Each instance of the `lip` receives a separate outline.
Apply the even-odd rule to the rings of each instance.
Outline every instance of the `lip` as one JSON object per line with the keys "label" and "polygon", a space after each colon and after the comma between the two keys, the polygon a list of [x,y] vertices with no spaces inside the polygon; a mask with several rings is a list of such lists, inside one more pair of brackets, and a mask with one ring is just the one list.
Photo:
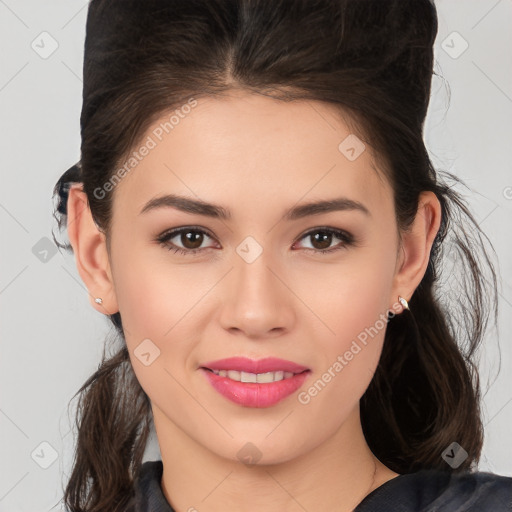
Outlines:
{"label": "lip", "polygon": [[242,371],[254,374],[281,371],[291,372],[298,374],[310,369],[309,368],[287,360],[271,357],[256,360],[244,357],[232,357],[230,358],[207,362],[200,365],[200,367],[213,370],[231,370]]}
{"label": "lip", "polygon": [[292,377],[278,381],[269,383],[245,383],[236,381],[226,377],[222,377],[203,367],[200,369],[214,389],[226,398],[234,403],[245,407],[260,408],[264,408],[272,406],[283,400],[301,387],[306,379],[312,372],[307,370],[297,374]]}

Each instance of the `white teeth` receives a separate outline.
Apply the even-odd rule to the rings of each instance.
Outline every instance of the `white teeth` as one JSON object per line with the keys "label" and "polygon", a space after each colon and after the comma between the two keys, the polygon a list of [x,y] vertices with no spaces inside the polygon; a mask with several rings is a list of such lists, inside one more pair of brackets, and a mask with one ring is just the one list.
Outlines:
{"label": "white teeth", "polygon": [[243,382],[257,382],[257,374],[256,374],[245,372],[241,371],[243,372],[240,372],[240,381]]}
{"label": "white teeth", "polygon": [[246,372],[241,372],[234,370],[212,370],[217,376],[226,377],[239,382],[250,383],[268,383],[275,382],[293,377],[294,373],[281,371],[263,373],[257,374]]}
{"label": "white teeth", "polygon": [[276,372],[271,372],[259,374],[257,374],[257,379],[255,380],[259,383],[266,383],[278,381],[283,380],[284,376],[284,372],[282,371],[278,371]]}

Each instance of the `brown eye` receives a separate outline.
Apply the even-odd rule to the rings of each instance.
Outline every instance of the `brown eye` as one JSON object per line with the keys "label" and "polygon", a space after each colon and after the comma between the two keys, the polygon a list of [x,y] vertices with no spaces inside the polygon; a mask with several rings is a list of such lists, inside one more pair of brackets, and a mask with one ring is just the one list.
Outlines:
{"label": "brown eye", "polygon": [[189,255],[197,254],[207,249],[212,248],[212,246],[201,247],[207,238],[214,239],[208,233],[201,229],[189,227],[190,228],[183,228],[167,231],[156,238],[158,242],[169,250],[172,250],[177,253]]}
{"label": "brown eye", "polygon": [[[310,231],[301,237],[299,240],[305,240],[309,239],[311,242],[311,247],[304,247],[305,250],[309,251],[325,253],[333,252],[350,246],[355,243],[354,237],[349,233],[342,230],[331,228],[317,228],[314,230]],[[336,240],[340,241],[337,244],[331,247],[331,244]]]}
{"label": "brown eye", "polygon": [[313,245],[315,249],[319,249],[320,250],[329,248],[332,242],[333,234],[326,231],[318,231],[313,235],[309,235],[312,241],[313,241],[312,245]]}
{"label": "brown eye", "polygon": [[196,249],[200,247],[203,242],[204,236],[202,232],[195,231],[189,230],[191,231],[184,231],[181,233],[180,240],[186,249]]}

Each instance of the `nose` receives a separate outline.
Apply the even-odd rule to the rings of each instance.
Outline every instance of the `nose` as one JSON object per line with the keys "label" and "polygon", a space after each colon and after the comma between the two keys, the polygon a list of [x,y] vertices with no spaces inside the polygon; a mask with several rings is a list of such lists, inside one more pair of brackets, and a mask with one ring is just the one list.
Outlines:
{"label": "nose", "polygon": [[230,273],[223,290],[222,305],[220,320],[222,327],[233,334],[239,332],[250,338],[266,338],[279,336],[291,329],[295,320],[294,301],[294,296],[288,285],[285,272],[267,258],[267,252],[263,251],[261,255],[254,261],[249,263],[235,255],[234,269]]}

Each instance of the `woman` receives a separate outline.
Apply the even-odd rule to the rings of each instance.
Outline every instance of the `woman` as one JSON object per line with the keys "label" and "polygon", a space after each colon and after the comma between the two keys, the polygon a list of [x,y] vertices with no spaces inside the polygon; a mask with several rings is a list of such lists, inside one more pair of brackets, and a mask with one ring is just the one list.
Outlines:
{"label": "woman", "polygon": [[[450,225],[453,207],[466,214],[476,234],[480,230],[458,195],[435,175],[421,132],[429,101],[437,20],[434,4],[425,0],[332,1],[122,1],[92,0],[89,7],[85,48],[81,159],[57,183],[59,222],[66,226],[78,269],[97,311],[110,317],[119,334],[120,347],[82,387],[78,412],[78,437],[73,470],[64,495],[70,511],[328,511],[511,510],[512,478],[473,471],[483,446],[478,381],[472,357],[481,340],[488,315],[487,295],[497,300],[495,273],[487,257],[493,280],[486,284],[476,250],[487,256],[481,237],[476,248],[461,223]],[[450,232],[464,257],[467,302],[448,304],[435,294],[446,240]],[[152,425],[156,432],[163,461],[141,461]],[[452,320],[458,314],[468,321],[467,341],[454,330]]]}

